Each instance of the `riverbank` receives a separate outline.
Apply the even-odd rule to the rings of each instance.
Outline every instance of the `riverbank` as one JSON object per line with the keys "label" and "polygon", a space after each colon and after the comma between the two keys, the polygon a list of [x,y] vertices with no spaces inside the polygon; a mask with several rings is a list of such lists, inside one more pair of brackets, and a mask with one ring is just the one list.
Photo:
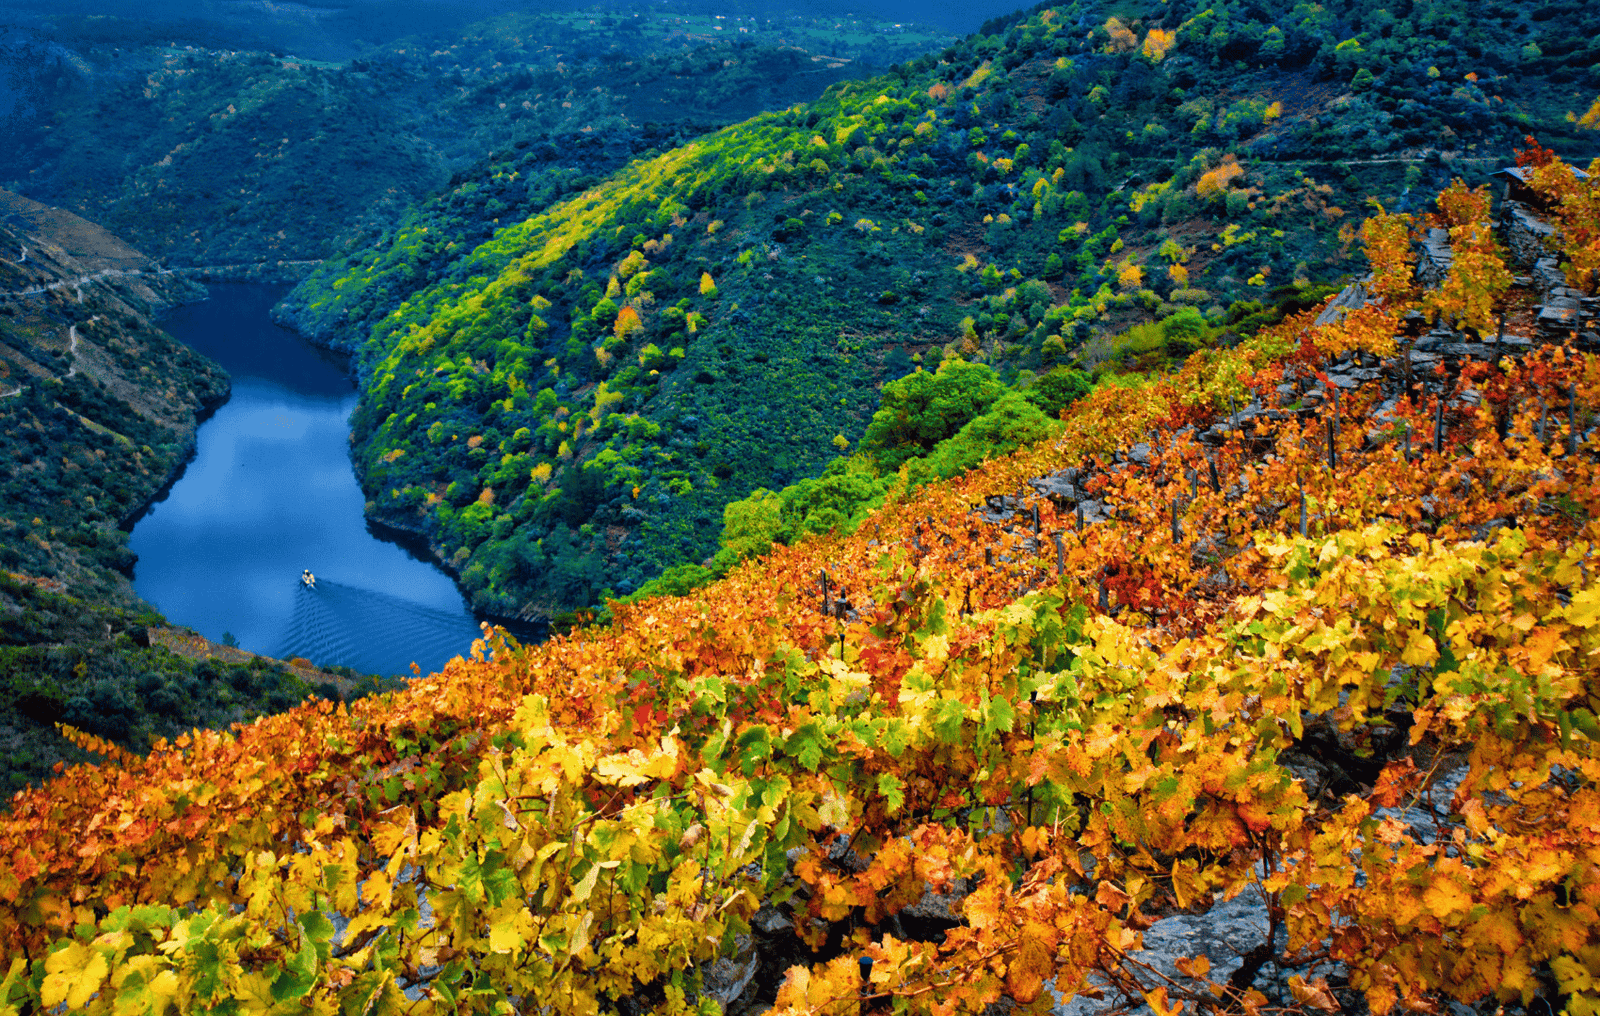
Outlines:
{"label": "riverbank", "polygon": [[181,479],[197,448],[197,428],[228,402],[233,383],[222,367],[171,338],[155,322],[157,315],[206,297],[206,289],[177,273],[165,272],[118,238],[78,217],[0,193],[0,272],[0,402],[0,795],[46,779],[57,764],[89,761],[93,756],[63,737],[56,724],[67,724],[134,752],[197,727],[220,727],[291,707],[309,695],[344,698],[368,690],[354,675],[289,665],[262,655],[238,656],[209,644],[202,650],[137,594],[132,583],[136,561],[127,529]]}
{"label": "riverbank", "polygon": [[[208,301],[183,307],[163,320],[171,335],[224,366],[233,377],[233,397],[199,430],[195,457],[132,530],[129,546],[139,557],[134,588],[172,619],[218,642],[228,632],[243,649],[283,659],[299,655],[322,666],[347,665],[364,673],[409,674],[413,663],[426,673],[437,670],[481,636],[480,626],[455,584],[423,546],[393,539],[366,524],[365,501],[350,460],[348,417],[357,401],[347,357],[315,346],[269,320],[268,311],[283,294],[282,287],[218,283]],[[314,594],[300,587],[298,578],[308,567],[319,579]]]}
{"label": "riverbank", "polygon": [[[445,557],[440,546],[434,543],[420,530],[407,528],[379,517],[369,509],[365,515],[366,526],[380,538],[398,545],[417,558],[426,561],[450,578],[465,598],[469,595],[460,582],[460,573]],[[504,629],[524,645],[541,641],[554,630],[564,630],[578,621],[573,614],[549,615],[508,616],[472,607],[472,614],[479,620]]]}
{"label": "riverbank", "polygon": [[[443,546],[437,543],[422,529],[407,525],[405,520],[394,515],[380,513],[376,504],[369,500],[363,506],[367,527],[380,538],[393,543],[447,575],[464,597],[471,601],[471,592],[460,582],[461,571],[452,563]],[[471,610],[476,618],[502,628],[523,643],[541,641],[553,630],[564,630],[581,621],[578,613],[567,611],[538,611],[530,608],[514,616],[491,611],[472,603]],[[294,310],[287,296],[271,307],[270,316],[275,325],[295,333],[303,341],[317,348],[350,358],[350,370],[358,390],[362,384],[360,359],[348,342],[339,341],[337,334],[306,330],[302,326],[303,318]],[[352,457],[352,471],[357,468]]]}

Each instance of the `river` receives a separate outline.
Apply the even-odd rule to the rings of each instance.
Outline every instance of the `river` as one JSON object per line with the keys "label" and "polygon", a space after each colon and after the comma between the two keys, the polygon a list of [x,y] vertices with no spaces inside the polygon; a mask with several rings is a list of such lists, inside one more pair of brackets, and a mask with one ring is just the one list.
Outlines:
{"label": "river", "polygon": [[[196,455],[169,490],[131,529],[135,590],[175,624],[185,625],[216,641],[235,640],[242,649],[281,657],[302,656],[322,666],[345,665],[364,673],[406,674],[414,661],[425,674],[467,651],[480,629],[451,578],[401,547],[373,535],[364,521],[362,495],[349,460],[348,419],[357,399],[344,357],[316,348],[270,320],[267,312],[286,290],[281,286],[211,284],[211,299],[178,309],[161,323],[170,334],[223,365],[233,377],[232,397],[198,428]],[[315,574],[314,589],[300,582],[304,568]]]}

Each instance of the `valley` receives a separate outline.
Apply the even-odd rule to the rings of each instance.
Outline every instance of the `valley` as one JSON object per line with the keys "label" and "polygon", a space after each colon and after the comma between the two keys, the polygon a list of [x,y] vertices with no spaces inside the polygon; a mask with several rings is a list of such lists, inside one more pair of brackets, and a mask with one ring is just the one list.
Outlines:
{"label": "valley", "polygon": [[0,678],[6,689],[0,709],[0,789],[8,794],[46,776],[57,762],[88,759],[53,727],[63,721],[142,751],[154,738],[202,725],[222,725],[295,704],[314,691],[338,696],[355,690],[354,673],[298,667],[227,651],[174,653],[166,643],[185,637],[136,596],[128,578],[136,562],[125,529],[192,454],[198,422],[229,396],[230,380],[216,365],[169,337],[153,323],[160,313],[205,293],[195,283],[161,268],[109,233],[77,217],[0,190],[0,243],[20,256],[0,263],[0,433],[4,443],[0,520]]}
{"label": "valley", "polygon": [[[13,459],[1,556],[19,585],[7,601],[19,624],[7,637],[14,703],[1,789],[39,778],[57,761],[85,757],[51,728],[61,719],[136,751],[188,724],[220,725],[318,693],[338,698],[384,685],[361,673],[406,674],[414,660],[433,670],[481,634],[445,575],[408,558],[405,531],[361,525],[362,495],[349,481],[343,426],[349,403],[318,417],[335,474],[339,508],[312,496],[270,513],[276,526],[239,526],[263,515],[249,473],[229,477],[235,510],[216,512],[228,499],[199,491],[229,420],[254,420],[256,357],[195,458],[194,428],[230,389],[217,365],[188,357],[181,371],[211,372],[194,395],[149,357],[152,348],[184,350],[156,331],[156,318],[207,294],[201,283],[295,281],[343,248],[359,247],[450,176],[494,164],[493,144],[550,157],[511,198],[513,208],[538,207],[628,160],[774,103],[796,100],[884,54],[874,22],[852,22],[853,41],[808,18],[763,28],[763,44],[627,36],[589,19],[511,14],[469,27],[420,24],[424,34],[332,53],[289,23],[249,30],[227,20],[171,23],[50,11],[22,15],[0,35],[0,98],[8,98],[0,175],[42,200],[0,191],[7,251],[0,303],[9,330],[0,393]],[[272,530],[281,534],[292,576],[305,556],[337,563],[321,597],[284,598],[293,587],[247,580],[238,550]],[[106,386],[115,406],[164,428],[147,433],[73,401],[61,423],[40,417],[52,384]],[[126,532],[149,513],[151,499],[172,501],[133,538],[146,558],[138,588],[210,635],[173,633],[129,585],[137,556]],[[103,641],[56,622],[74,609],[29,598],[63,595],[109,613]],[[586,101],[485,107],[483,96],[504,89],[560,88]],[[260,308],[246,311],[246,325],[208,325],[237,343],[253,327],[276,342]],[[209,644],[205,675],[165,651],[187,639]],[[839,41],[820,63],[794,46],[794,31]],[[331,60],[294,57],[268,38],[294,39]],[[476,206],[459,240],[487,235]],[[342,537],[317,542],[328,520],[342,520]],[[227,689],[210,680],[251,667]],[[195,525],[163,530],[164,520],[187,518]],[[527,638],[541,629],[504,618]],[[391,631],[382,648],[361,638]],[[210,552],[195,540],[213,529]]]}
{"label": "valley", "polygon": [[0,276],[0,780],[0,1012],[447,1014],[1251,1016],[1588,1016],[1600,998],[1600,14],[1576,0],[1372,4],[1093,0],[966,15],[963,34],[856,11],[672,3],[535,11],[380,5],[199,5],[191,18],[18,5],[0,34]]}

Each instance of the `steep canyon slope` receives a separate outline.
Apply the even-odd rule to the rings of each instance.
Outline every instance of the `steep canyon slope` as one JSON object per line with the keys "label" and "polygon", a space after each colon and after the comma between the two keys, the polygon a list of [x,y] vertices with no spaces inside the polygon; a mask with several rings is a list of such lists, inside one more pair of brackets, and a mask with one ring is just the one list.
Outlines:
{"label": "steep canyon slope", "polygon": [[[1015,384],[1063,365],[1157,369],[1193,350],[1196,330],[1252,329],[1275,302],[1305,300],[1350,270],[1354,232],[1374,201],[1404,211],[1456,175],[1484,181],[1527,132],[1578,154],[1594,145],[1583,115],[1600,84],[1593,8],[1579,4],[1406,5],[1398,10],[1347,0],[1271,16],[1246,4],[1046,5],[869,81],[834,84],[816,101],[761,115],[627,168],[530,216],[506,221],[498,194],[538,175],[541,157],[531,150],[502,160],[421,209],[373,251],[323,266],[287,301],[285,315],[358,354],[365,394],[356,418],[357,458],[373,518],[424,534],[482,609],[531,617],[589,603],[714,552],[727,502],[815,474],[863,435],[883,381],[956,357],[984,362]],[[1183,314],[1188,338],[1129,327]],[[474,208],[490,238],[469,249],[458,239]]]}
{"label": "steep canyon slope", "polygon": [[167,630],[161,617],[134,594],[128,576],[134,564],[125,527],[177,472],[193,450],[198,417],[228,396],[229,380],[220,368],[162,332],[152,320],[160,309],[203,296],[203,289],[158,265],[110,233],[68,212],[0,190],[0,794],[45,777],[56,763],[87,758],[53,727],[61,720],[135,750],[194,726],[217,726],[294,704],[335,677],[305,669],[294,671]]}

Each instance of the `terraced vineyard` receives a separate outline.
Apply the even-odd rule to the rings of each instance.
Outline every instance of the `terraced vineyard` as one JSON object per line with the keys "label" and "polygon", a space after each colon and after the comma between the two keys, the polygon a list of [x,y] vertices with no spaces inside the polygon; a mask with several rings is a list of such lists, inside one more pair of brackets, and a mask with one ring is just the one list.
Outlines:
{"label": "terraced vineyard", "polygon": [[[393,695],[338,708],[319,702],[224,733],[194,733],[136,759],[80,736],[110,758],[17,797],[1,831],[7,1002],[97,1012],[203,1007],[226,1012],[744,1012],[761,1003],[788,1013],[1050,1011],[1067,994],[1113,1009],[1305,1012],[1595,1007],[1600,608],[1594,552],[1600,508],[1600,371],[1593,317],[1600,189],[1536,147],[1521,160],[1553,260],[1508,263],[1482,191],[1450,187],[1427,222],[1376,214],[1362,228],[1372,272],[1360,288],[1162,377],[1096,391],[1066,411],[1063,433],[947,481],[898,491],[854,532],[778,546],[688,596],[614,606],[614,621],[522,649],[489,632],[472,657]],[[1212,908],[1257,914],[1260,940],[1159,962],[1141,946]],[[1436,288],[1418,283],[1414,228],[1444,229],[1451,262]],[[1534,324],[1558,287],[1577,293],[1572,327],[1551,336]]]}

